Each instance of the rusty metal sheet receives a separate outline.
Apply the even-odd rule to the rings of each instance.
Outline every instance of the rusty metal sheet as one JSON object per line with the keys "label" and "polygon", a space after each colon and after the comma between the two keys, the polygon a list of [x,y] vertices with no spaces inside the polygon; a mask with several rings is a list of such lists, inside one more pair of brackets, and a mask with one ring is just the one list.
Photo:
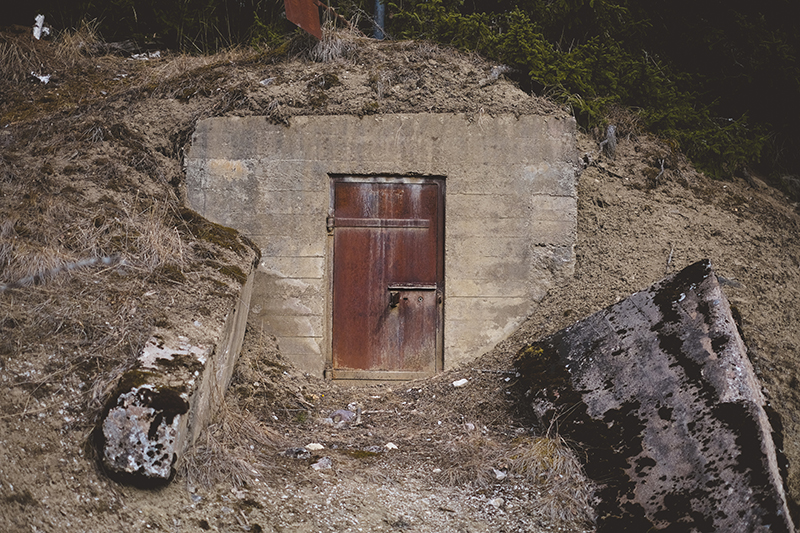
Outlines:
{"label": "rusty metal sheet", "polygon": [[354,375],[377,377],[369,372],[432,374],[441,369],[441,338],[443,279],[443,185],[439,180],[389,178],[373,179],[338,178],[333,181],[333,219],[328,221],[334,232],[333,271],[332,363],[334,376]]}
{"label": "rusty metal sheet", "polygon": [[410,228],[414,227],[421,228],[430,228],[430,221],[425,219],[387,219],[365,218],[361,219],[355,218],[335,218],[335,227],[401,227]]}
{"label": "rusty metal sheet", "polygon": [[319,2],[312,0],[285,0],[285,10],[287,19],[318,39],[322,39],[322,36],[318,6]]}

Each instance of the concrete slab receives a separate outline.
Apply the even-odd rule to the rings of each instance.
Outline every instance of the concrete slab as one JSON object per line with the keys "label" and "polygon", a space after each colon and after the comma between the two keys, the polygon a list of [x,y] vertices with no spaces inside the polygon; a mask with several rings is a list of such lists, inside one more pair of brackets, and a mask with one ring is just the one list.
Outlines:
{"label": "concrete slab", "polygon": [[181,335],[174,330],[156,330],[140,352],[136,366],[122,375],[109,399],[94,436],[102,467],[109,476],[123,482],[144,487],[163,485],[171,480],[181,457],[207,424],[219,405],[230,382],[245,332],[254,276],[251,272],[246,283],[240,287],[239,296],[223,321],[208,319],[201,334],[194,328],[182,328],[192,332],[192,337]]}
{"label": "concrete slab", "polygon": [[580,447],[580,455],[586,456],[586,473],[599,484],[598,531],[713,531],[717,532],[794,531],[785,500],[779,455],[776,451],[767,405],[726,299],[708,261],[701,261],[644,290],[520,351],[516,363],[527,398],[542,424],[555,423],[563,436]]}

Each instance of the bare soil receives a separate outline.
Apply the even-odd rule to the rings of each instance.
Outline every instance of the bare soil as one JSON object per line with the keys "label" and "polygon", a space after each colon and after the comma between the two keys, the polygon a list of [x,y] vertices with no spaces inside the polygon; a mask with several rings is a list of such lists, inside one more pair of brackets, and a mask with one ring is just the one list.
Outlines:
{"label": "bare soil", "polygon": [[[550,101],[524,94],[505,76],[493,81],[487,61],[422,42],[378,43],[344,34],[328,34],[321,48],[299,38],[280,51],[237,50],[204,58],[169,55],[143,60],[91,53],[96,39],[88,29],[47,42],[33,42],[26,29],[8,29],[0,34],[0,155],[0,285],[0,377],[0,531],[592,531],[592,488],[580,470],[579,460],[551,428],[536,427],[518,393],[512,357],[526,343],[564,327],[700,259],[710,258],[739,317],[749,352],[771,402],[782,418],[792,511],[800,500],[800,398],[798,383],[800,259],[798,206],[761,181],[712,181],[696,171],[670,145],[639,132],[634,113],[617,109],[608,119],[618,125],[619,145],[614,159],[600,153],[596,131],[579,135],[579,150],[586,166],[579,179],[577,260],[574,279],[550,291],[527,322],[507,340],[473,363],[425,381],[358,388],[344,387],[304,375],[283,359],[274,340],[251,327],[225,405],[180,466],[170,486],[145,491],[111,482],[98,468],[90,437],[106,395],[155,328],[199,323],[230,308],[246,242],[220,228],[203,223],[183,208],[182,156],[198,118],[217,115],[262,115],[282,123],[294,115],[328,113],[460,112],[479,119],[482,114],[562,112]],[[68,269],[64,266],[90,257],[115,257],[115,262]],[[360,419],[337,423],[329,419],[336,410],[360,411]],[[27,73],[54,75],[46,86]]]}

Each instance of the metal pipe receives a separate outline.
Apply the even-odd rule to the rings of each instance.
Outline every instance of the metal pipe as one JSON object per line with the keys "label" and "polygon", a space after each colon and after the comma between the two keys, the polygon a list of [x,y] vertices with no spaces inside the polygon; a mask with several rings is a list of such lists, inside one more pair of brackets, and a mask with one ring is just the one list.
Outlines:
{"label": "metal pipe", "polygon": [[382,41],[385,37],[384,30],[385,8],[384,0],[375,0],[375,21],[374,38]]}

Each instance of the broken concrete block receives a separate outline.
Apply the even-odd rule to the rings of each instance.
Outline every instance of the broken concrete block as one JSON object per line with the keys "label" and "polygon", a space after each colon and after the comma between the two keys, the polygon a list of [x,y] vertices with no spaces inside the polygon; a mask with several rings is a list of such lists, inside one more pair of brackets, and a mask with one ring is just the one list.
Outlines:
{"label": "broken concrete block", "polygon": [[708,261],[701,261],[644,290],[520,351],[515,361],[529,402],[543,424],[554,423],[563,437],[579,446],[588,476],[598,483],[598,531],[671,531],[690,532],[795,531],[788,513],[775,441],[767,406],[726,299]]}
{"label": "broken concrete block", "polygon": [[244,336],[253,279],[252,273],[241,290],[236,306],[222,319],[215,321],[209,318],[201,331],[194,329],[200,340],[177,335],[167,330],[159,330],[142,348],[135,367],[122,375],[107,404],[94,436],[103,468],[114,479],[140,486],[153,486],[167,483],[174,474],[176,465],[185,451],[195,440],[221,402],[231,379]]}
{"label": "broken concrete block", "polygon": [[129,392],[120,394],[103,421],[102,429],[105,442],[103,459],[107,468],[116,472],[141,476],[148,479],[170,479],[177,453],[175,445],[178,438],[182,422],[189,407],[185,392],[179,393],[175,390],[167,389],[160,390],[152,385],[146,384],[139,387],[133,387]]}

